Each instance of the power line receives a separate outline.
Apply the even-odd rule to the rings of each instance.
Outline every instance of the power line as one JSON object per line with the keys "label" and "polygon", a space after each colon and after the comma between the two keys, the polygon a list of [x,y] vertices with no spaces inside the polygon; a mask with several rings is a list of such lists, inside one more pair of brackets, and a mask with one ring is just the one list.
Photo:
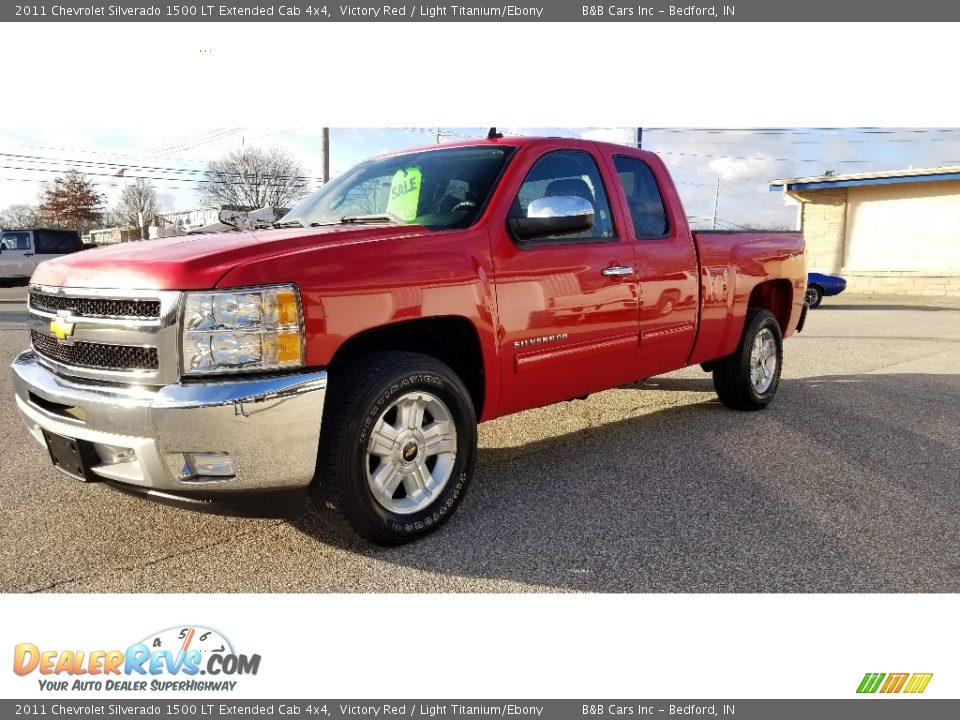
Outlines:
{"label": "power line", "polygon": [[[819,146],[829,142],[838,142],[844,145],[868,145],[876,147],[880,147],[891,144],[925,144],[939,142],[960,143],[960,137],[938,137],[934,138],[887,138],[880,140],[846,139],[832,141],[828,139],[812,140],[797,140],[779,139],[775,141],[782,145],[796,146],[803,145],[815,145]],[[765,137],[759,138],[752,137],[748,139],[734,141],[718,140],[669,140],[670,145],[704,145],[715,146],[722,145],[739,146],[752,144],[757,145],[761,139],[769,139]],[[650,142],[656,143],[655,139]]]}
{"label": "power line", "polygon": [[153,155],[167,155],[179,152],[222,140],[246,130],[244,127],[235,127],[213,132],[195,139],[164,147],[159,150],[152,153],[148,152],[148,156]]}
{"label": "power line", "polygon": [[723,225],[727,226],[727,229],[742,230],[748,230],[746,227],[720,217],[716,217],[716,222]]}
{"label": "power line", "polygon": [[[72,165],[97,169],[128,169],[185,174],[204,175],[208,173],[208,169],[168,167],[88,160],[60,158],[55,158],[0,152],[0,157],[13,158],[19,160],[27,160],[40,164]],[[274,175],[267,177],[289,179],[316,180],[323,179],[318,176],[285,176]],[[230,173],[217,172],[216,175],[225,175],[240,176],[244,174],[238,171]],[[45,168],[18,168],[30,171],[50,171]]]}
{"label": "power line", "polygon": [[818,135],[851,133],[883,135],[905,133],[921,134],[932,133],[960,133],[960,128],[925,128],[921,129],[903,128],[858,127],[844,128],[695,128],[645,127],[645,131],[649,131],[669,133],[685,133],[696,132],[708,134],[733,134],[746,133],[760,135]]}
{"label": "power line", "polygon": [[[132,179],[155,180],[165,182],[178,182],[202,184],[216,184],[224,180],[197,178],[159,177],[148,175],[126,175],[120,176],[116,173],[73,170],[86,177],[101,177],[116,178],[120,177]],[[30,172],[37,172],[57,174],[63,174],[63,170],[40,168],[32,168],[17,166],[0,165],[0,169]],[[284,184],[292,180],[307,179],[291,176],[270,176],[262,175],[259,177],[267,182],[261,183],[268,186]]]}
{"label": "power line", "polygon": [[[683,144],[738,145],[746,143],[755,144],[770,140],[789,145],[818,145],[827,142],[839,142],[845,145],[882,145],[896,143],[960,142],[960,128],[940,129],[926,129],[892,128],[867,130],[849,129],[835,129],[831,131],[822,131],[757,129],[757,130],[744,129],[740,131],[689,128],[681,129],[660,130],[668,135],[712,136],[709,140],[697,139],[680,140],[671,138],[669,142]],[[719,139],[725,135],[731,135],[737,139]]]}
{"label": "power line", "polygon": [[758,178],[747,176],[734,176],[722,173],[712,173],[672,163],[665,163],[670,168],[674,170],[701,175],[715,179],[719,177],[728,182],[735,182],[743,184],[751,184],[755,182],[762,183],[768,183],[770,178]]}
{"label": "power line", "polygon": [[[746,161],[756,161],[794,163],[843,164],[889,163],[890,159],[848,159],[804,158],[792,158],[761,156],[718,155],[705,153],[689,153],[658,150],[656,154],[689,157],[698,157],[714,159],[722,159]],[[940,160],[930,160],[929,162],[949,164],[960,163],[960,160],[952,159],[942,159]]]}
{"label": "power line", "polygon": [[[47,150],[59,152],[77,152],[86,155],[95,155],[109,158],[130,159],[141,160],[145,158],[155,156],[148,153],[144,154],[136,154],[89,150],[79,150],[75,148],[67,148],[39,145],[12,143],[9,145],[14,147],[38,150]],[[195,163],[208,163],[208,159],[177,158],[180,162]],[[121,165],[124,163],[115,163]]]}

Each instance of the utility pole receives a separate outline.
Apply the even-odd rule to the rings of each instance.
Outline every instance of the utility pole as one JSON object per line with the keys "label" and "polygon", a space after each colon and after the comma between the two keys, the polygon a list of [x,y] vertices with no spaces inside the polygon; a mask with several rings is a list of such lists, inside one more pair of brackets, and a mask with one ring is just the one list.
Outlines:
{"label": "utility pole", "polygon": [[720,190],[720,178],[718,177],[716,181],[715,195],[714,199],[712,221],[711,229],[716,229],[717,215],[718,202]]}
{"label": "utility pole", "polygon": [[436,144],[440,144],[442,140],[442,128],[438,127],[436,133]]}
{"label": "utility pole", "polygon": [[636,130],[636,145],[637,149],[642,149],[642,144],[643,128],[639,126]]}
{"label": "utility pole", "polygon": [[322,150],[323,166],[322,177],[324,186],[328,183],[330,176],[330,166],[329,157],[330,153],[329,144],[329,127],[322,127]]}

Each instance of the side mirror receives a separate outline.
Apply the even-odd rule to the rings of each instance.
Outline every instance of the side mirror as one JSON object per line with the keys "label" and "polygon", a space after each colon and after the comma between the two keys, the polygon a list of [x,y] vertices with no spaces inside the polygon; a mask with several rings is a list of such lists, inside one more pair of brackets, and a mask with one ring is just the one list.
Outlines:
{"label": "side mirror", "polygon": [[529,203],[526,218],[514,218],[509,221],[510,228],[517,240],[535,240],[539,238],[584,232],[590,230],[594,225],[595,218],[593,205],[587,200],[577,196],[555,196],[535,199]]}

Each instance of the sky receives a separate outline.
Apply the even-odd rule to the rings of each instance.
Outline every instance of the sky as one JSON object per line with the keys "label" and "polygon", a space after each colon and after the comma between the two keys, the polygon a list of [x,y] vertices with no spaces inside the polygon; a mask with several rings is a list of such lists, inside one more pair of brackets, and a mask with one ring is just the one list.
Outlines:
{"label": "sky", "polygon": [[[768,182],[773,179],[819,175],[829,170],[842,173],[952,166],[960,166],[960,128],[767,128],[644,128],[643,148],[659,153],[670,168],[689,215],[697,227],[710,227],[718,182],[717,228],[730,229],[745,227],[792,228],[797,210],[784,204],[781,194],[769,192]],[[242,127],[186,127],[159,134],[153,129],[0,129],[0,209],[19,203],[36,204],[41,182],[72,168],[85,173],[106,196],[111,207],[125,184],[140,176],[152,179],[164,211],[200,208],[199,181],[206,163],[242,146],[279,147],[289,151],[318,183],[322,172],[321,127]],[[434,144],[439,133],[441,143],[486,135],[487,128],[332,128],[331,133],[331,173],[334,177],[366,158],[391,151]],[[535,128],[513,127],[499,129],[507,135],[547,135],[617,140],[632,137],[632,128]]]}

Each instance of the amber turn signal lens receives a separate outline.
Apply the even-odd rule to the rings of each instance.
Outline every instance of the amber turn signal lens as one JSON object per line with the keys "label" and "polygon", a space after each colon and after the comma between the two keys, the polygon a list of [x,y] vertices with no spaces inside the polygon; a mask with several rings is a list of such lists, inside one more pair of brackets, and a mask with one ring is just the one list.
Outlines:
{"label": "amber turn signal lens", "polygon": [[276,295],[278,322],[281,325],[290,325],[299,323],[297,297],[293,291],[278,291]]}
{"label": "amber turn signal lens", "polygon": [[301,354],[301,340],[299,334],[294,332],[287,332],[277,334],[277,362],[284,363],[299,361]]}

